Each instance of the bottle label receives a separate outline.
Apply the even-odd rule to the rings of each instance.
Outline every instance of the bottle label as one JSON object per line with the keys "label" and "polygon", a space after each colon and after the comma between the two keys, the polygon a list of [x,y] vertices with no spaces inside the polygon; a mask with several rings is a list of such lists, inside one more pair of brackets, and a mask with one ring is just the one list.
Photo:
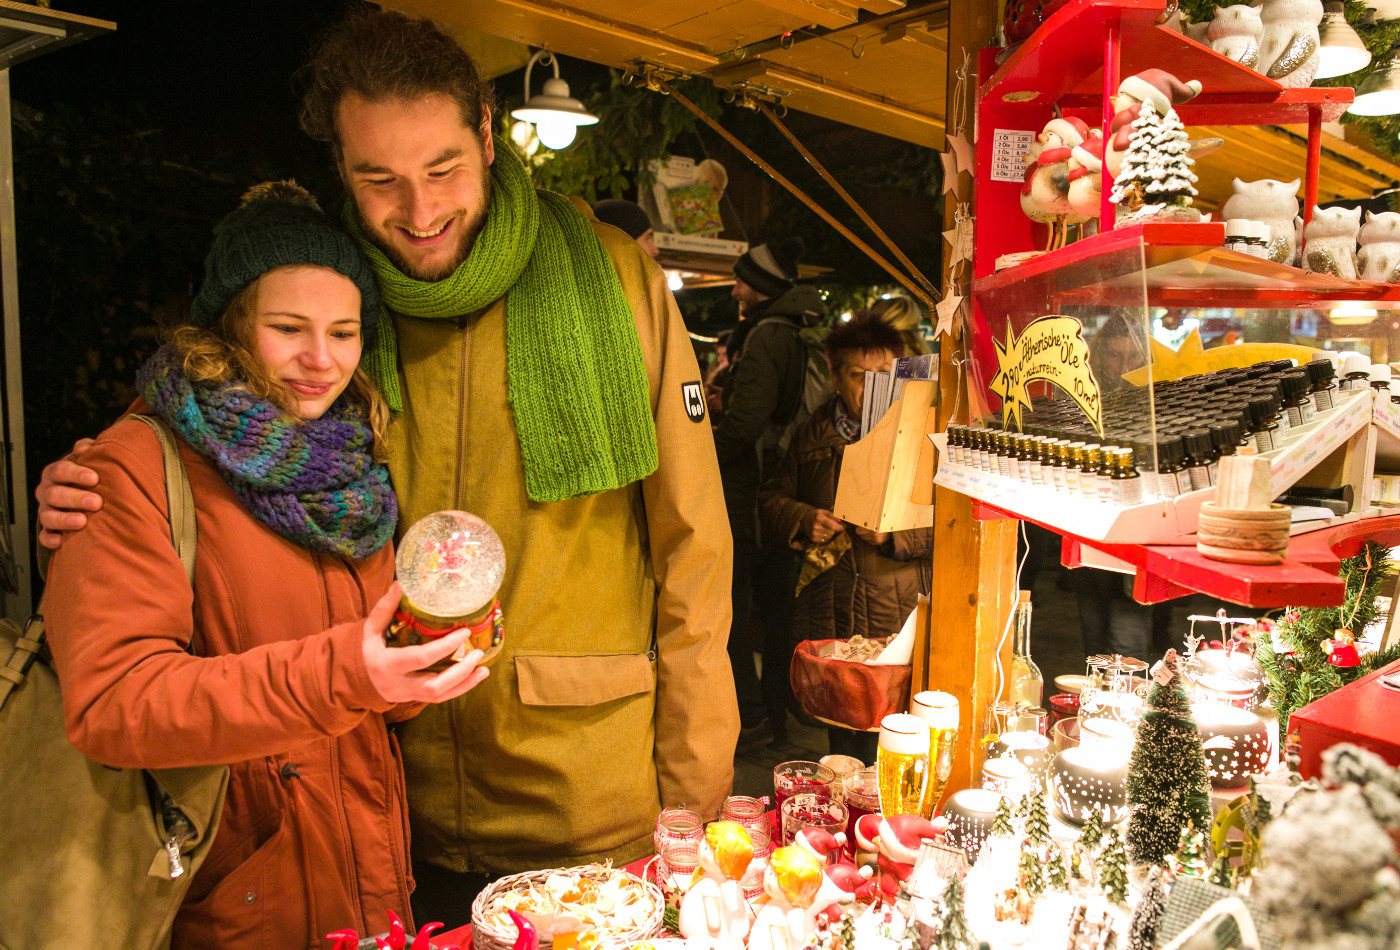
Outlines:
{"label": "bottle label", "polygon": [[1145,496],[1157,495],[1158,491],[1158,477],[1156,471],[1145,470],[1139,469],[1140,478],[1137,481],[1141,482],[1140,492]]}
{"label": "bottle label", "polygon": [[1115,480],[1113,484],[1114,490],[1113,504],[1120,506],[1132,506],[1142,503],[1142,477]]}
{"label": "bottle label", "polygon": [[1316,414],[1316,410],[1312,400],[1308,398],[1303,398],[1300,405],[1303,424],[1311,423],[1314,419]]}
{"label": "bottle label", "polygon": [[1184,469],[1174,474],[1177,484],[1177,494],[1183,494],[1192,490],[1191,475],[1189,469]]}
{"label": "bottle label", "polygon": [[1261,454],[1272,451],[1275,447],[1274,443],[1273,434],[1269,430],[1261,429],[1254,434],[1254,439],[1256,451]]}
{"label": "bottle label", "polygon": [[1032,484],[1037,485],[1043,484],[1043,476],[1041,464],[1036,460],[1031,462],[1023,462],[1023,468],[1028,481]]}
{"label": "bottle label", "polygon": [[1010,460],[1006,455],[999,455],[996,463],[998,474],[1003,477],[1011,477]]}
{"label": "bottle label", "polygon": [[1157,482],[1157,494],[1163,498],[1172,498],[1177,497],[1180,493],[1177,477],[1174,473],[1166,472],[1159,472]]}
{"label": "bottle label", "polygon": [[1112,503],[1114,495],[1113,482],[1110,476],[1104,476],[1100,475],[1095,477],[1096,485],[1096,490],[1095,497],[1097,501],[1104,503]]}
{"label": "bottle label", "polygon": [[1063,492],[1066,488],[1066,482],[1065,469],[1061,466],[1056,466],[1051,469],[1051,474],[1050,479],[1052,488]]}
{"label": "bottle label", "polygon": [[1305,422],[1304,412],[1302,404],[1287,407],[1286,414],[1287,421],[1290,428],[1298,427],[1302,426]]}
{"label": "bottle label", "polygon": [[1316,391],[1312,394],[1316,410],[1319,412],[1331,410],[1334,406],[1333,389],[1329,388]]}
{"label": "bottle label", "polygon": [[1207,467],[1209,486],[1214,486],[1218,483],[1219,463],[1217,461],[1210,463]]}
{"label": "bottle label", "polygon": [[1204,465],[1193,465],[1187,471],[1189,479],[1190,490],[1199,490],[1210,487],[1212,483],[1210,475],[1209,467]]}

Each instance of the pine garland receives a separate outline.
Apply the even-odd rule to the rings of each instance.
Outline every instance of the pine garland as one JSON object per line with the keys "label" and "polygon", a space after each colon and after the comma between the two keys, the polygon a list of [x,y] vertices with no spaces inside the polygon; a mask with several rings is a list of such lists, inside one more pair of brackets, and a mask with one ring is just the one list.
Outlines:
{"label": "pine garland", "polygon": [[1394,564],[1387,558],[1388,548],[1369,540],[1359,554],[1342,562],[1340,576],[1345,586],[1345,601],[1340,607],[1290,608],[1274,627],[1272,638],[1260,639],[1255,654],[1266,676],[1271,703],[1279,718],[1281,734],[1287,736],[1290,715],[1300,708],[1400,657],[1400,646],[1362,656],[1359,666],[1347,668],[1329,665],[1324,641],[1334,638],[1336,629],[1347,629],[1358,635],[1379,617],[1377,600],[1382,588],[1394,574]]}

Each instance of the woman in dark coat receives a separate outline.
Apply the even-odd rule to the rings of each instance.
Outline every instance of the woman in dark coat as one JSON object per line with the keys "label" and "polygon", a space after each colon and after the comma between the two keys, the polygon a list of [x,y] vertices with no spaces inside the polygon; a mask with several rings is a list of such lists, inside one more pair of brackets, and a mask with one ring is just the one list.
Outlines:
{"label": "woman in dark coat", "polygon": [[[832,513],[844,447],[858,438],[866,370],[888,370],[893,359],[905,351],[901,333],[873,314],[863,313],[831,330],[825,345],[835,395],[796,433],[774,476],[765,484],[758,501],[765,531],[803,552],[808,562],[831,564],[799,589],[791,617],[791,642],[860,636],[870,638],[895,636],[916,605],[919,594],[929,590],[932,530],[922,529],[878,533],[840,521]],[[873,761],[877,736],[834,728],[830,730],[831,751],[854,755],[866,762]],[[804,566],[804,578],[813,570]]]}

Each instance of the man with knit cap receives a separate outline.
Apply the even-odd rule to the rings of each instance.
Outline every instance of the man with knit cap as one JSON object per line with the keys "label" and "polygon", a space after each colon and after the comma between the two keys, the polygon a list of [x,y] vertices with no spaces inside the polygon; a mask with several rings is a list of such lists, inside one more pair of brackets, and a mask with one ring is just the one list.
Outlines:
{"label": "man with knit cap", "polygon": [[[757,530],[757,493],[765,477],[776,470],[801,407],[808,357],[803,331],[823,322],[828,311],[816,288],[796,284],[802,240],[789,238],[753,246],[735,262],[732,295],[739,303],[740,320],[728,343],[731,363],[721,394],[722,415],[714,433],[735,555],[732,591],[733,619],[729,634],[729,650],[741,720],[741,748],[784,738],[787,710],[786,620],[792,598],[794,556],[785,543],[765,545]],[[760,685],[753,661],[753,641],[748,626],[750,607],[756,605],[761,622],[765,677]]]}
{"label": "man with knit cap", "polygon": [[602,222],[618,228],[635,240],[642,249],[653,259],[657,258],[660,251],[654,240],[652,223],[646,212],[640,205],[625,199],[603,199],[593,205],[594,215]]}
{"label": "man with knit cap", "polygon": [[[663,806],[685,806],[712,817],[732,788],[732,756],[739,725],[726,649],[731,551],[701,378],[685,327],[661,271],[629,236],[592,218],[586,205],[535,188],[510,146],[491,137],[496,104],[469,56],[438,26],[391,11],[359,9],[326,33],[304,71],[303,129],[329,145],[349,197],[342,220],[370,259],[389,312],[363,362],[393,410],[385,449],[405,528],[436,509],[470,510],[494,526],[505,548],[504,646],[485,685],[398,728],[410,804],[416,913],[454,925],[466,922],[473,892],[491,875],[608,861],[621,865],[651,852],[655,817]],[[70,471],[45,474],[46,541],[77,505],[46,496],[54,482],[79,483]]]}

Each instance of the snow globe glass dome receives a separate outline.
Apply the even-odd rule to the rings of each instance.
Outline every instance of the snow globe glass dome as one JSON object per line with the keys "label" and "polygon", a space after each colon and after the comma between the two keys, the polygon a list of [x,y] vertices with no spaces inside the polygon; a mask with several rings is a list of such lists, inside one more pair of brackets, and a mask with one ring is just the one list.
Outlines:
{"label": "snow globe glass dome", "polygon": [[466,627],[471,631],[468,640],[458,652],[429,669],[444,669],[476,648],[483,652],[481,666],[493,661],[503,646],[504,627],[497,593],[504,578],[505,556],[501,540],[487,522],[469,512],[446,510],[428,515],[411,526],[398,546],[395,571],[405,593],[386,638],[390,646],[403,647],[431,641]]}

